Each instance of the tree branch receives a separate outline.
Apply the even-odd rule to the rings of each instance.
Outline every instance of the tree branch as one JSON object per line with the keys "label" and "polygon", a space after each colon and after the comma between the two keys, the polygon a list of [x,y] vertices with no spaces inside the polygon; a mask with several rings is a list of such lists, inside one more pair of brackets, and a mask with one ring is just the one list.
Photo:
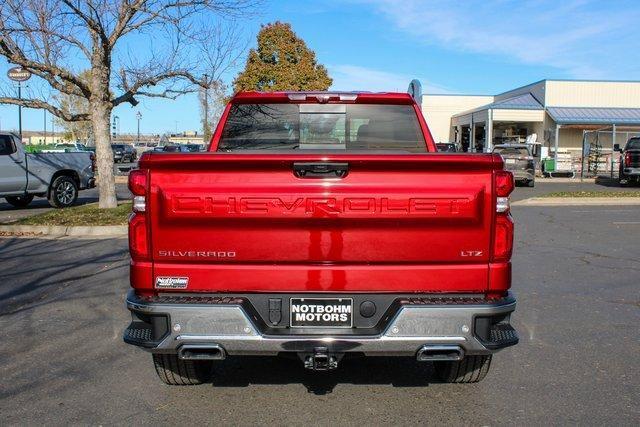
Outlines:
{"label": "tree branch", "polygon": [[77,121],[85,121],[90,119],[90,115],[88,113],[76,114],[69,114],[68,112],[64,111],[45,101],[33,99],[22,99],[10,97],[0,97],[0,104],[5,104],[18,105],[29,108],[44,109],[48,111],[52,114],[66,121],[72,122]]}

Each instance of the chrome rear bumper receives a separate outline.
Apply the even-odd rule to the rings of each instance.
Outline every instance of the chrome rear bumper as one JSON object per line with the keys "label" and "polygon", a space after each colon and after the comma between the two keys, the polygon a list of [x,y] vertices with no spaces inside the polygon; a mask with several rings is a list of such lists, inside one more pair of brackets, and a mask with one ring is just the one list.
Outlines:
{"label": "chrome rear bumper", "polygon": [[[320,346],[333,353],[356,352],[371,356],[415,356],[423,346],[458,346],[467,354],[488,354],[517,343],[518,339],[516,332],[509,324],[509,314],[515,310],[516,303],[513,294],[496,302],[489,301],[479,304],[402,304],[379,334],[373,335],[357,335],[357,329],[349,333],[323,334],[314,334],[312,330],[303,334],[268,334],[261,330],[259,318],[247,312],[239,299],[210,304],[148,302],[131,293],[127,297],[127,308],[132,312],[134,320],[125,331],[124,341],[157,353],[178,353],[182,345],[213,345],[221,347],[226,355],[276,355],[282,352],[309,352]],[[167,326],[161,326],[159,319],[163,319]]]}

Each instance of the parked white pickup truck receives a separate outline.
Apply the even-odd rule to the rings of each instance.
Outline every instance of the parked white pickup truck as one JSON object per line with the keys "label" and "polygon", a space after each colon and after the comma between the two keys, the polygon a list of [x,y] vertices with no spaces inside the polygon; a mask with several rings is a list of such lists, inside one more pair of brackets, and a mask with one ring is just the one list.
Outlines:
{"label": "parked white pickup truck", "polygon": [[41,151],[44,153],[50,153],[73,152],[83,152],[88,151],[86,145],[79,143],[61,143],[56,145],[50,149],[45,149]]}
{"label": "parked white pickup truck", "polygon": [[79,190],[95,187],[95,155],[90,152],[49,153],[27,154],[18,137],[10,133],[0,132],[0,197],[4,197],[10,204],[16,207],[25,207],[33,200],[34,196],[47,197],[52,207],[61,208],[71,206],[77,199]]}

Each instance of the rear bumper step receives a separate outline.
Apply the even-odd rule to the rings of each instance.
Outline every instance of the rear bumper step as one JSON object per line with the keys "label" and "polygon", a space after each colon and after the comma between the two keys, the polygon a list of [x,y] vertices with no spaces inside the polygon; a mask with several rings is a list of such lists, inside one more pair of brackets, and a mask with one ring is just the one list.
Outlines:
{"label": "rear bumper step", "polygon": [[516,309],[515,297],[511,294],[501,300],[489,301],[478,298],[466,299],[425,297],[410,298],[398,297],[386,323],[375,333],[366,333],[353,327],[347,335],[342,331],[298,331],[284,329],[275,334],[262,321],[259,315],[251,312],[243,298],[186,297],[183,303],[180,297],[143,299],[130,292],[126,303],[134,318],[124,334],[124,342],[144,348],[152,352],[178,354],[181,358],[217,360],[236,355],[276,355],[283,352],[312,353],[318,348],[325,348],[330,354],[357,353],[372,356],[412,356],[424,361],[445,360],[459,360],[467,354],[489,354],[518,342],[517,333],[509,323],[510,314]]}

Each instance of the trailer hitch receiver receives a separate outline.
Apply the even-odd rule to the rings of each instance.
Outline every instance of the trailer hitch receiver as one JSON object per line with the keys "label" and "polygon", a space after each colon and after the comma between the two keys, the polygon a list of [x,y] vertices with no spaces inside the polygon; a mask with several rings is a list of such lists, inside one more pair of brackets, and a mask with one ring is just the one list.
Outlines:
{"label": "trailer hitch receiver", "polygon": [[329,353],[326,347],[316,347],[312,354],[305,355],[304,360],[304,364],[305,368],[316,371],[324,371],[333,370],[338,367],[338,357],[335,355]]}

